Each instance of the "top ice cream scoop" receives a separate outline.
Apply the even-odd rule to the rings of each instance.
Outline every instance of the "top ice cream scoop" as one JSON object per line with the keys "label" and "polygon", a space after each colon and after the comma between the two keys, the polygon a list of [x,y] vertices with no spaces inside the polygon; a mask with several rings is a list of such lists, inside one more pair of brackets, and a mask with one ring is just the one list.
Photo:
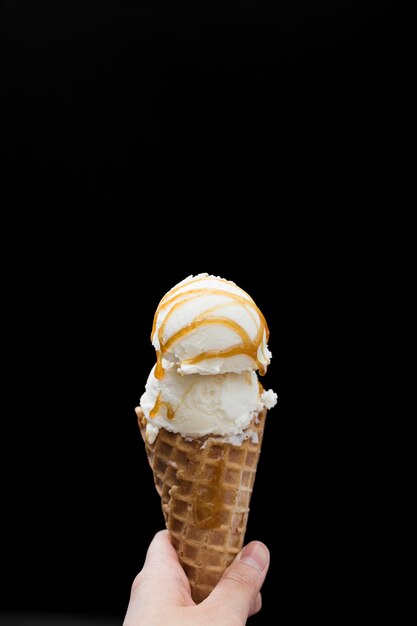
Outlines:
{"label": "top ice cream scoop", "polygon": [[162,378],[165,370],[173,368],[181,375],[195,374],[211,375],[258,370],[261,375],[265,373],[272,357],[267,345],[269,333],[265,318],[253,300],[246,292],[231,281],[205,273],[187,277],[172,288],[160,301],[155,314],[151,336],[151,341],[156,350],[157,360],[155,371],[155,378]]}

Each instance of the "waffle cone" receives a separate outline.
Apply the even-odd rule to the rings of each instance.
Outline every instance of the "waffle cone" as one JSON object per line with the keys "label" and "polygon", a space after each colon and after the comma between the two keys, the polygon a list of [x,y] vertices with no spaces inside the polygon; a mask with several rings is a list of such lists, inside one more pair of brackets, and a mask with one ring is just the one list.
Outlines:
{"label": "waffle cone", "polygon": [[223,573],[243,547],[249,512],[249,508],[261,446],[267,409],[263,409],[247,428],[257,436],[247,439],[239,446],[221,441],[219,437],[213,436],[190,440],[161,428],[154,443],[150,444],[145,440],[146,422],[139,406],[136,410],[141,435],[144,441],[149,463],[152,469],[156,490],[160,496],[167,529],[189,581],[193,600],[198,603],[205,599],[220,579]]}

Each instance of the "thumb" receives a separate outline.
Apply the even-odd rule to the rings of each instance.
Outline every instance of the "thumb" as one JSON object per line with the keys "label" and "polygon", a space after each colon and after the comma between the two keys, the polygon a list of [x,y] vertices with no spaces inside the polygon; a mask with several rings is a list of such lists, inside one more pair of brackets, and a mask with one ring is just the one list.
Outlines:
{"label": "thumb", "polygon": [[252,541],[246,546],[227,569],[218,584],[206,600],[206,605],[211,604],[215,607],[222,607],[222,613],[226,609],[230,615],[241,619],[242,625],[246,623],[247,618],[260,610],[262,604],[260,590],[265,579],[269,567],[270,557],[268,548],[262,543],[258,541]]}

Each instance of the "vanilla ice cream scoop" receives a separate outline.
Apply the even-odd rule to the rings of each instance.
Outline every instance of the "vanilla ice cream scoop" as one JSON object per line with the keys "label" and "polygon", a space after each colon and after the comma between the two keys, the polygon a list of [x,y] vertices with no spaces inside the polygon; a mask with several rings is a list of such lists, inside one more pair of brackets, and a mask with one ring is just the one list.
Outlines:
{"label": "vanilla ice cream scoop", "polygon": [[261,375],[265,373],[272,357],[267,345],[269,333],[265,318],[251,297],[233,282],[205,273],[188,277],[173,287],[160,301],[155,314],[151,336],[151,341],[156,350],[157,360],[154,377],[162,379],[165,371],[174,368],[177,373],[183,375],[199,374],[204,375],[214,375],[258,370]]}
{"label": "vanilla ice cream scoop", "polygon": [[271,390],[265,391],[259,383],[256,372],[250,371],[241,374],[231,373],[201,376],[197,374],[181,376],[173,369],[167,370],[161,379],[157,379],[155,375],[156,366],[154,366],[148,378],[143,395],[140,400],[140,405],[147,422],[146,436],[148,443],[153,443],[161,427],[186,437],[197,438],[207,435],[218,435],[237,445],[252,434],[247,428],[254,417],[264,408],[271,408],[277,403],[277,395]]}

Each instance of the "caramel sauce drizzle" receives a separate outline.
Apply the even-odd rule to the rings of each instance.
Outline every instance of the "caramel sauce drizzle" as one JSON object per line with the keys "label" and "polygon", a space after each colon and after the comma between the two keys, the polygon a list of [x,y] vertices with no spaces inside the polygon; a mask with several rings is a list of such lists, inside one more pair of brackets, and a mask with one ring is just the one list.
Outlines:
{"label": "caramel sauce drizzle", "polygon": [[[257,363],[260,375],[265,375],[266,368],[259,361],[257,357],[258,346],[261,344],[264,331],[268,342],[269,336],[269,330],[263,315],[252,299],[245,291],[234,285],[240,291],[242,295],[224,290],[220,288],[198,288],[187,289],[187,283],[172,288],[161,300],[155,313],[151,335],[151,341],[156,331],[156,325],[159,314],[169,306],[171,307],[158,330],[158,337],[160,348],[157,352],[157,362],[155,370],[156,379],[161,379],[164,373],[162,359],[165,353],[178,340],[202,326],[213,324],[222,325],[231,329],[240,337],[240,343],[232,347],[222,350],[206,351],[184,362],[190,364],[194,364],[202,360],[220,357],[226,358],[240,354],[246,354]],[[191,298],[203,297],[208,294],[213,295],[219,295],[229,299],[229,303],[223,303],[210,307],[199,313],[191,323],[177,332],[164,342],[163,337],[165,328],[171,316]],[[252,341],[242,326],[227,317],[213,315],[217,308],[223,308],[228,305],[232,306],[238,304],[244,307],[255,321],[259,317],[260,323],[255,337]],[[194,285],[199,282],[207,280],[206,276],[190,281]],[[216,279],[219,284],[228,282],[221,279]]]}
{"label": "caramel sauce drizzle", "polygon": [[156,356],[157,360],[155,370],[155,376],[157,379],[161,379],[163,377],[164,371],[162,364],[162,354],[160,350],[156,350]]}
{"label": "caramel sauce drizzle", "polygon": [[194,522],[197,526],[203,529],[212,529],[220,526],[221,522],[221,513],[225,489],[222,485],[222,479],[224,468],[224,460],[222,459],[216,464],[211,467],[213,473],[209,481],[200,483],[197,488],[197,493],[192,500],[192,507]]}
{"label": "caramel sauce drizzle", "polygon": [[150,412],[150,416],[151,418],[155,418],[159,412],[162,406],[165,406],[167,410],[167,417],[170,421],[174,418],[175,414],[175,412],[171,405],[163,400],[161,393],[162,392],[159,392],[154,406]]}

